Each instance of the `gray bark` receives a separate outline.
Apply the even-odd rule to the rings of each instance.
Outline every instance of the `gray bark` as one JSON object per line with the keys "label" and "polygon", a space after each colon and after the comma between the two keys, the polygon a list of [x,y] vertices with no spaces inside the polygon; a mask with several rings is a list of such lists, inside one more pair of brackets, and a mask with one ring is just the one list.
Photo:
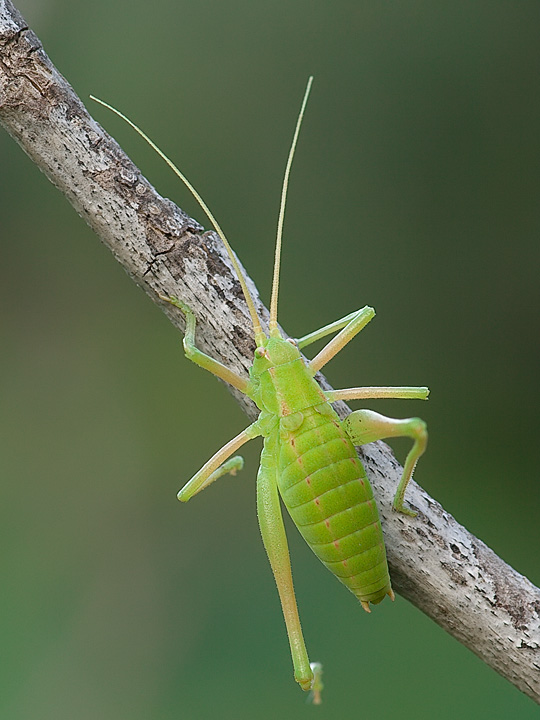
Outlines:
{"label": "gray bark", "polygon": [[[158,299],[158,295],[176,295],[192,307],[198,320],[198,344],[203,350],[239,372],[246,373],[254,350],[250,321],[240,287],[221,242],[168,200],[161,198],[112,138],[93,120],[71,87],[53,66],[39,42],[9,0],[0,0],[0,122],[45,174],[59,188],[132,277],[156,303],[161,304],[173,324],[184,330],[182,313]],[[368,471],[380,509],[394,588],[528,696],[540,703],[540,591],[458,523],[436,502],[412,481],[406,500],[419,514],[414,519],[392,512],[390,503],[402,470],[387,445],[378,441],[359,451]],[[257,410],[243,395],[231,390],[252,420]],[[247,280],[264,323],[268,317],[251,280]],[[343,417],[349,411],[342,403],[335,405]]]}

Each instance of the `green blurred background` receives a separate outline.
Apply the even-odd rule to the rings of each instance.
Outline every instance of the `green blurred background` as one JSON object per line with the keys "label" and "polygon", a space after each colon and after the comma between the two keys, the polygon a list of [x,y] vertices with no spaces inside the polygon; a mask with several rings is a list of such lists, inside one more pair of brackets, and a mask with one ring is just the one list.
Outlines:
{"label": "green blurred background", "polygon": [[[430,446],[415,475],[421,484],[466,526],[535,583],[540,583],[538,443],[540,160],[540,6],[539,2],[309,2],[106,1],[18,0],[19,8],[57,66],[84,100],[92,92],[129,113],[178,162],[210,204],[267,299],[281,178],[307,75],[316,78],[291,180],[279,319],[296,336],[370,303],[378,310],[376,321],[328,367],[328,377],[337,388],[358,384],[429,384],[430,403],[372,402],[373,408],[394,415],[422,414],[430,426]],[[325,705],[312,709],[294,683],[281,611],[256,524],[254,486],[259,445],[248,446],[243,475],[222,481],[185,507],[176,502],[175,493],[215,450],[245,425],[245,419],[223,386],[183,358],[178,334],[5,132],[0,133],[2,274],[0,314],[1,576],[0,717],[12,720],[152,720],[232,718],[501,718],[537,718],[537,707],[403,599],[383,604],[368,618],[348,591],[323,569],[294,531],[289,532],[298,598],[310,654],[325,663]],[[94,105],[89,110],[111,131],[158,189],[202,221],[201,212],[168,170],[120,121]]]}

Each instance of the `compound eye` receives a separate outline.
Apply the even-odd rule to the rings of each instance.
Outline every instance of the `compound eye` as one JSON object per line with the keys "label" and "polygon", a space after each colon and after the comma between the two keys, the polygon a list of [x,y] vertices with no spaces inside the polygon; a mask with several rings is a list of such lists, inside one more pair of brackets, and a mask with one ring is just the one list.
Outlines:
{"label": "compound eye", "polygon": [[255,355],[259,358],[264,357],[269,360],[269,358],[268,351],[263,347],[257,347],[255,351]]}

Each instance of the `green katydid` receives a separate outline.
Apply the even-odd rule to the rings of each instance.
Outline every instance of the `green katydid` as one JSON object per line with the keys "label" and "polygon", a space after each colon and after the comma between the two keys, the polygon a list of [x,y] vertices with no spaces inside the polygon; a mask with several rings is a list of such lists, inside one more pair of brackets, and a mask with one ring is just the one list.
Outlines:
{"label": "green katydid", "polygon": [[[277,318],[280,261],[283,225],[289,176],[299,133],[312,82],[309,78],[295,130],[284,175],[278,224],[268,333],[263,330],[245,279],[227,239],[203,199],[183,174],[137,126],[112,106],[97,100],[125,120],[156,150],[188,188],[200,205],[223,242],[239,280],[250,313],[256,347],[252,364],[247,378],[200,351],[195,344],[196,318],[190,308],[178,298],[159,296],[182,311],[187,322],[183,343],[186,356],[196,364],[229,383],[252,399],[260,410],[257,420],[221,448],[189,481],[178,493],[178,499],[185,502],[226,473],[235,474],[243,465],[242,458],[233,454],[248,441],[260,436],[264,441],[257,481],[257,510],[262,537],[278,589],[290,644],[295,678],[304,691],[311,690],[314,702],[320,702],[322,667],[317,663],[310,664],[302,633],[293,585],[288,547],[281,513],[280,496],[297,528],[319,559],[359,600],[364,610],[370,612],[369,603],[377,604],[387,595],[394,600],[378,512],[367,476],[353,446],[391,437],[408,437],[413,440],[393,502],[394,509],[410,516],[416,515],[404,505],[404,494],[418,459],[427,447],[426,424],[418,418],[396,420],[365,409],[352,412],[342,423],[331,405],[338,400],[396,398],[427,399],[429,391],[424,387],[360,387],[323,392],[314,375],[374,318],[374,310],[367,306],[297,340],[282,337]],[[306,361],[300,351],[312,343],[333,333],[337,333],[312,360]]]}

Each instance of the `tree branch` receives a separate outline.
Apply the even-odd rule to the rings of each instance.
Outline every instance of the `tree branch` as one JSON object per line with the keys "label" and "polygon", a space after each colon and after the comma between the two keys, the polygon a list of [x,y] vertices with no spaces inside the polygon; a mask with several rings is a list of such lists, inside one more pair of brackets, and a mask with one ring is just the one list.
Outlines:
{"label": "tree branch", "polygon": [[[198,341],[202,349],[238,371],[247,372],[254,349],[248,312],[237,280],[221,243],[171,202],[160,197],[112,138],[91,118],[73,90],[53,66],[39,42],[9,0],[0,0],[0,122],[44,173],[59,188],[133,278],[157,304],[163,304],[157,295],[176,295],[192,307],[198,319]],[[413,519],[391,512],[392,495],[402,471],[387,445],[380,442],[366,446],[360,453],[370,475],[380,509],[394,588],[533,700],[540,703],[540,591],[486,547],[413,482],[406,498],[419,515]],[[185,329],[182,314],[167,304],[163,309],[180,330]],[[231,390],[252,420],[257,410],[243,395]],[[264,323],[269,315],[260,302],[252,281],[247,279]],[[340,402],[338,410],[343,417],[349,410]]]}

